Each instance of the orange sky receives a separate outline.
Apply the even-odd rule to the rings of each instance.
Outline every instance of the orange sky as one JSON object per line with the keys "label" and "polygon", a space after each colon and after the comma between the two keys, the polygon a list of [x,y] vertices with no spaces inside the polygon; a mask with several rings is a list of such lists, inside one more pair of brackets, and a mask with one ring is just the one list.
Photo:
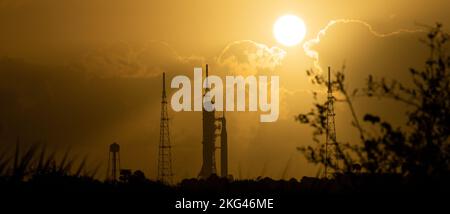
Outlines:
{"label": "orange sky", "polygon": [[[277,17],[290,13],[303,18],[308,29],[305,41],[309,41],[333,19],[353,19],[365,21],[378,33],[387,33],[403,29],[421,29],[417,23],[432,24],[437,21],[450,24],[450,16],[445,8],[450,8],[450,1],[338,1],[262,1],[258,0],[196,1],[146,1],[92,0],[66,1],[0,0],[0,58],[9,57],[14,60],[0,60],[0,119],[0,142],[2,146],[9,144],[19,135],[25,142],[47,141],[63,147],[67,144],[72,145],[74,153],[89,153],[92,161],[106,164],[108,144],[117,141],[122,145],[122,165],[127,168],[141,169],[153,179],[156,174],[156,161],[159,125],[160,74],[165,71],[170,79],[177,74],[191,75],[194,67],[209,63],[213,74],[252,74],[279,75],[281,84],[280,119],[276,123],[264,124],[259,123],[259,113],[230,113],[228,119],[230,173],[240,178],[254,178],[261,175],[281,178],[284,168],[288,167],[286,177],[297,177],[316,174],[316,167],[307,163],[295,147],[311,143],[311,130],[296,123],[293,118],[296,114],[307,111],[312,107],[311,86],[304,71],[313,67],[314,60],[306,55],[302,45],[285,47],[277,43],[272,34],[272,27]],[[320,55],[320,65],[338,68],[345,62],[351,87],[359,87],[368,74],[406,80],[409,67],[420,67],[427,54],[426,49],[418,41],[423,33],[402,33],[385,37],[376,36],[366,25],[354,22],[332,26],[313,48]],[[201,165],[201,113],[170,113],[174,163],[175,178],[196,177]],[[387,102],[377,102],[359,99],[355,104],[360,114],[374,112],[400,122],[403,116],[397,112],[403,107]],[[337,137],[345,142],[355,138],[345,106],[336,106]],[[272,64],[264,62],[282,52],[286,53],[284,58],[277,58]]]}

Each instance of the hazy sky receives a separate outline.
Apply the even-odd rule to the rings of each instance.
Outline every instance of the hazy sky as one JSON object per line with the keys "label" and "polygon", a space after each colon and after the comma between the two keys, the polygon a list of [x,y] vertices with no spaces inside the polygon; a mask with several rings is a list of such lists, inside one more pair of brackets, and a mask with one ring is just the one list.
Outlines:
{"label": "hazy sky", "polygon": [[[258,113],[228,113],[229,172],[239,178],[254,178],[260,175],[280,178],[287,166],[286,177],[314,176],[317,168],[306,162],[295,147],[311,143],[311,130],[296,123],[293,118],[296,114],[307,111],[312,107],[311,86],[304,71],[313,67],[314,59],[306,55],[302,45],[284,47],[275,40],[272,33],[272,27],[277,17],[287,14],[295,14],[303,19],[307,27],[305,42],[310,41],[332,20],[350,19],[363,21],[373,27],[356,22],[338,23],[330,27],[312,48],[319,53],[321,66],[341,67],[344,62],[351,88],[360,86],[365,77],[370,74],[407,81],[408,67],[421,67],[428,52],[418,41],[424,33],[401,33],[390,36],[377,36],[403,29],[414,30],[423,28],[420,24],[431,25],[437,21],[450,25],[450,1],[419,1],[403,0],[362,1],[350,0],[338,1],[274,1],[246,0],[208,1],[168,0],[164,1],[142,0],[127,1],[111,0],[0,0],[0,138],[2,147],[12,143],[17,135],[26,142],[46,141],[62,147],[70,144],[75,154],[89,154],[92,161],[107,163],[107,147],[116,140],[122,147],[122,164],[124,168],[141,169],[153,179],[156,174],[160,105],[160,76],[163,71],[168,73],[168,80],[177,74],[192,75],[193,67],[209,63],[212,74],[260,74],[279,75],[281,87],[280,119],[276,123],[260,124]],[[201,166],[201,113],[170,113],[174,168],[177,179],[197,176]],[[358,100],[355,104],[360,115],[367,112],[378,113],[396,122],[401,120],[402,107],[389,102]],[[355,138],[346,107],[337,105],[336,110],[337,136],[340,141],[351,141]]]}

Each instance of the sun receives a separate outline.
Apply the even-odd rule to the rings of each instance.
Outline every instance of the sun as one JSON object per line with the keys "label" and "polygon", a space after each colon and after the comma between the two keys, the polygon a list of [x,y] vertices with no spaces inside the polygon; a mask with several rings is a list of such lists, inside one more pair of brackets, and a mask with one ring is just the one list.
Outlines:
{"label": "sun", "polygon": [[282,44],[286,46],[293,46],[299,44],[304,38],[306,34],[306,28],[305,24],[302,19],[294,15],[285,15],[279,18],[278,18],[274,25],[273,30],[274,36],[277,41]]}

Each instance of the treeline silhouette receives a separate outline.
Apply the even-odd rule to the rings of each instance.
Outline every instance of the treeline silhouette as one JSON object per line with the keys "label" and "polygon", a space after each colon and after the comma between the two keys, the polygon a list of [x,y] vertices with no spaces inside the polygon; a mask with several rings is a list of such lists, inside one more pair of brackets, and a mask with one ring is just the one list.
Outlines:
{"label": "treeline silhouette", "polygon": [[16,143],[16,147],[12,156],[6,155],[8,151],[3,151],[0,157],[0,188],[4,191],[58,191],[81,192],[161,192],[165,195],[179,193],[198,195],[203,196],[219,194],[231,194],[294,195],[301,196],[311,194],[342,194],[353,193],[402,192],[406,190],[413,191],[450,191],[448,173],[431,182],[423,177],[411,177],[407,179],[400,174],[388,173],[373,174],[369,173],[335,173],[333,178],[304,177],[299,180],[292,178],[288,180],[276,180],[266,177],[259,177],[254,180],[236,180],[231,177],[223,178],[213,175],[207,179],[185,179],[177,184],[169,185],[153,180],[148,179],[142,171],[138,170],[134,171],[126,170],[122,171],[117,181],[100,180],[95,177],[101,165],[89,170],[87,166],[87,157],[82,158],[80,162],[70,157],[70,150],[66,151],[58,161],[54,152],[49,154],[47,147],[34,144],[24,149],[19,148],[20,143]]}
{"label": "treeline silhouette", "polygon": [[[54,153],[47,155],[45,147],[31,146],[20,156],[16,149],[16,154],[8,159],[3,154],[0,159],[0,201],[3,207],[16,203],[33,210],[65,210],[69,207],[84,213],[85,208],[117,211],[122,209],[128,212],[135,210],[174,209],[177,201],[184,200],[206,200],[219,204],[221,199],[274,199],[274,207],[289,210],[296,209],[301,206],[303,210],[321,206],[324,202],[329,206],[320,209],[333,210],[352,207],[378,204],[385,206],[392,204],[398,206],[402,203],[397,198],[409,200],[408,204],[420,197],[427,195],[431,197],[441,195],[436,193],[448,194],[450,190],[450,176],[433,177],[435,178],[404,177],[398,174],[386,173],[375,174],[365,173],[336,173],[333,178],[304,177],[299,180],[292,178],[288,180],[275,180],[267,177],[250,180],[235,180],[231,178],[221,178],[214,174],[207,179],[185,179],[176,184],[169,185],[147,178],[141,170],[133,171],[123,170],[117,181],[99,180],[94,177],[98,168],[89,171],[85,158],[78,162],[70,158],[68,150],[61,159],[56,159]],[[15,206],[16,211],[21,206]]]}

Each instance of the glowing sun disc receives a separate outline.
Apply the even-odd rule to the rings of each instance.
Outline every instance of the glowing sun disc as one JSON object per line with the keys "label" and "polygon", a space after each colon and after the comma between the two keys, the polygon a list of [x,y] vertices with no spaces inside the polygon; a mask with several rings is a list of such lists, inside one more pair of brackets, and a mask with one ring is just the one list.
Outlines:
{"label": "glowing sun disc", "polygon": [[274,25],[273,30],[274,36],[277,41],[282,44],[286,46],[293,46],[299,44],[304,38],[306,34],[306,28],[305,24],[302,19],[294,15],[286,15],[277,19],[277,20]]}

